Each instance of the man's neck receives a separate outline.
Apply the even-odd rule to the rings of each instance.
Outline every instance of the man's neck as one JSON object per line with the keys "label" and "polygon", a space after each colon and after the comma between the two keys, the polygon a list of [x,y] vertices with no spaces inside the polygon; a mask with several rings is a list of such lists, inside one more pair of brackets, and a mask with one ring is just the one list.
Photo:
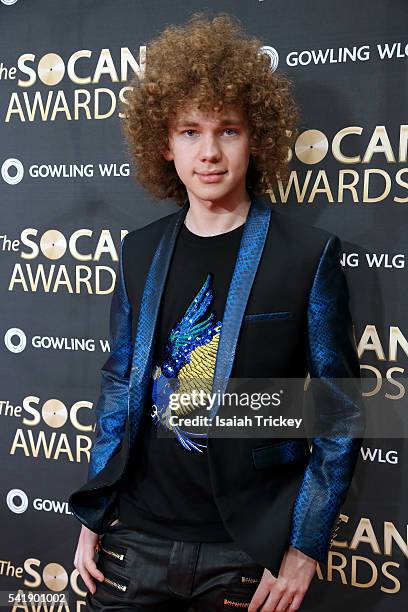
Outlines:
{"label": "man's neck", "polygon": [[207,207],[198,202],[190,201],[190,205],[184,222],[188,230],[197,235],[205,237],[214,236],[231,231],[245,223],[248,212],[252,201],[247,197],[241,201],[231,210],[221,206]]}

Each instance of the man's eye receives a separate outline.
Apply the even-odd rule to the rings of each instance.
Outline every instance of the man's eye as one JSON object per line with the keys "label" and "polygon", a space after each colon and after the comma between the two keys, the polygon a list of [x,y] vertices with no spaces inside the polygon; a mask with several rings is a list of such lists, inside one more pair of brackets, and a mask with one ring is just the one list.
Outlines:
{"label": "man's eye", "polygon": [[[234,135],[237,134],[237,130],[233,128],[224,128],[223,131],[224,132],[228,131],[233,132]],[[196,130],[190,129],[188,129],[183,131],[183,134],[187,134],[193,132],[191,133],[196,133]]]}
{"label": "man's eye", "polygon": [[233,128],[225,128],[224,132],[225,131],[229,130],[231,131],[235,134],[237,134],[237,130]]}

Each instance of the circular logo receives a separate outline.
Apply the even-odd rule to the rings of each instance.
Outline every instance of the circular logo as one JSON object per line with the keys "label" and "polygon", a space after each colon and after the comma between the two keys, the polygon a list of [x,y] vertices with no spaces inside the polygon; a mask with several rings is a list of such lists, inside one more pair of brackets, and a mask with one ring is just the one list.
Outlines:
{"label": "circular logo", "polygon": [[[3,180],[7,183],[11,185],[15,185],[19,183],[22,179],[24,175],[24,168],[22,163],[17,159],[13,158],[9,158],[3,162],[1,169],[1,173]],[[10,168],[15,168],[16,172],[14,176],[9,173]]]}
{"label": "circular logo", "polygon": [[299,160],[306,164],[316,164],[322,161],[328,152],[329,146],[328,140],[324,133],[318,130],[309,129],[302,133],[298,138],[295,145],[295,152]]}
{"label": "circular logo", "polygon": [[68,416],[68,412],[64,404],[60,400],[54,399],[48,399],[44,404],[42,408],[42,415],[43,419],[50,427],[57,428],[62,427],[66,423]]}
{"label": "circular logo", "polygon": [[[22,352],[25,348],[27,343],[26,335],[21,329],[17,328],[10,328],[5,334],[4,338],[6,347],[10,351],[14,353],[18,353]],[[16,344],[11,340],[16,336],[18,340],[18,344]]]}
{"label": "circular logo", "polygon": [[5,5],[12,5],[16,3],[18,1],[16,0],[1,0],[1,2]]}
{"label": "circular logo", "polygon": [[279,55],[276,49],[273,47],[265,45],[261,47],[260,52],[262,52],[269,56],[271,65],[271,69],[273,73],[277,68],[279,63]]}
{"label": "circular logo", "polygon": [[38,64],[38,73],[39,77],[43,83],[50,86],[58,84],[62,79],[65,72],[65,68],[63,60],[58,54],[52,53],[48,53],[42,57]]}
{"label": "circular logo", "polygon": [[[6,499],[6,502],[9,509],[13,512],[17,514],[23,513],[27,510],[28,504],[28,498],[25,492],[19,489],[13,489],[8,492]],[[16,505],[15,500],[18,500]]]}
{"label": "circular logo", "polygon": [[60,258],[65,254],[67,247],[67,242],[63,234],[58,230],[47,230],[42,236],[40,242],[40,248],[43,254],[48,258],[52,260],[56,260]]}
{"label": "circular logo", "polygon": [[65,589],[68,583],[69,579],[66,571],[63,566],[57,563],[49,563],[44,567],[43,574],[43,578],[44,582],[48,589],[52,591],[61,591]]}

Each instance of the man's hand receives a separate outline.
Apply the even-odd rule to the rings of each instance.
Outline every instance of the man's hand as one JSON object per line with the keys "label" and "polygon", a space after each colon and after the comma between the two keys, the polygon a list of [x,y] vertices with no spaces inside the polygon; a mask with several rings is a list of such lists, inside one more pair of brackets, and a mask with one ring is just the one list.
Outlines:
{"label": "man's hand", "polygon": [[308,589],[316,569],[317,561],[299,550],[289,546],[282,561],[278,578],[274,577],[269,570],[265,569],[261,581],[256,590],[248,608],[248,612],[291,612],[299,609],[304,596]]}
{"label": "man's hand", "polygon": [[91,593],[93,594],[96,589],[95,584],[91,577],[98,579],[99,581],[103,581],[104,575],[97,568],[94,558],[96,548],[99,543],[99,536],[87,528],[86,526],[82,525],[81,531],[74,560],[74,566],[79,572],[84,582]]}

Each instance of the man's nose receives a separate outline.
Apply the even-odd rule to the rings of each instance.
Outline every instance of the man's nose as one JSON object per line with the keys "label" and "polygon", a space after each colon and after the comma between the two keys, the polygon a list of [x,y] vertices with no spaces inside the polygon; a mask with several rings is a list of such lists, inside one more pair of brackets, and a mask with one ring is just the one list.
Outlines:
{"label": "man's nose", "polygon": [[202,137],[200,145],[200,159],[209,159],[216,158],[220,156],[220,149],[219,144],[216,137],[211,135],[207,135]]}

